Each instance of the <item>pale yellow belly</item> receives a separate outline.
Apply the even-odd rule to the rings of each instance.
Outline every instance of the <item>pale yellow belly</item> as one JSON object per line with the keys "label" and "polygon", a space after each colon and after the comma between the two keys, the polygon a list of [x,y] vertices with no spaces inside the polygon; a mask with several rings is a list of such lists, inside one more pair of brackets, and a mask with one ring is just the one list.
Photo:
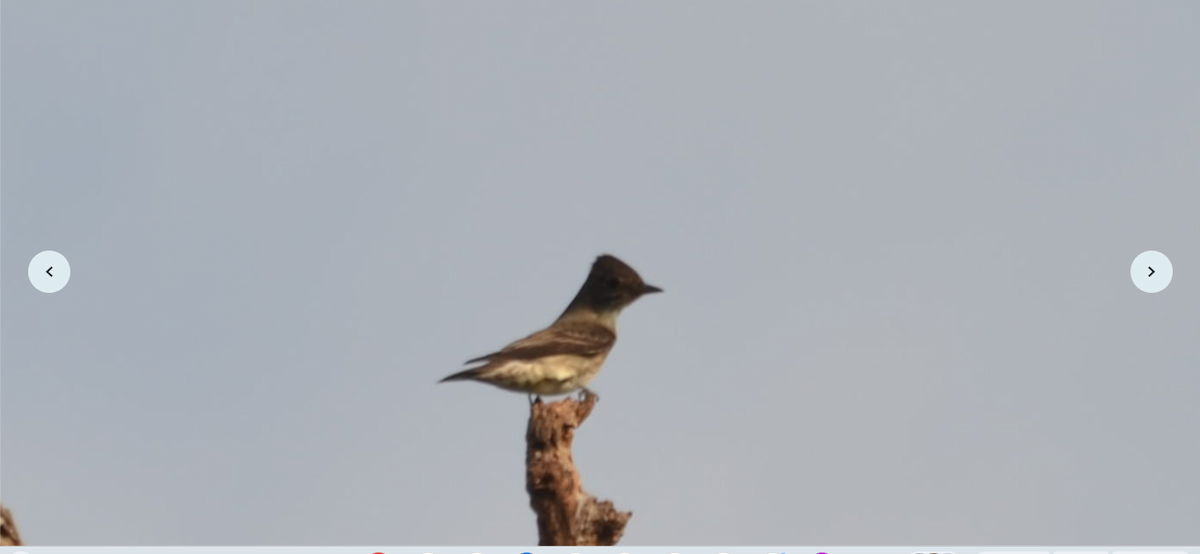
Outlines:
{"label": "pale yellow belly", "polygon": [[580,390],[588,384],[598,373],[606,357],[602,355],[587,357],[561,355],[532,360],[518,360],[503,362],[477,379],[507,390],[547,396],[567,394]]}

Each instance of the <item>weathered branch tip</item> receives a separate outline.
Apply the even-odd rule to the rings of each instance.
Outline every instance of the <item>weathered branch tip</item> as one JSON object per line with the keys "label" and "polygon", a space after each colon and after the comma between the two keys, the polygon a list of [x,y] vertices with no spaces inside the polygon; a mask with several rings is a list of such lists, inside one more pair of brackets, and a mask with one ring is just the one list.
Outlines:
{"label": "weathered branch tip", "polygon": [[574,464],[571,450],[575,431],[590,415],[598,399],[595,394],[585,391],[579,399],[568,398],[552,403],[534,402],[530,408],[530,417],[527,429],[526,484],[532,508],[537,515],[539,546],[608,546],[617,544],[632,513],[618,511],[610,501],[601,501],[583,491],[581,479]]}

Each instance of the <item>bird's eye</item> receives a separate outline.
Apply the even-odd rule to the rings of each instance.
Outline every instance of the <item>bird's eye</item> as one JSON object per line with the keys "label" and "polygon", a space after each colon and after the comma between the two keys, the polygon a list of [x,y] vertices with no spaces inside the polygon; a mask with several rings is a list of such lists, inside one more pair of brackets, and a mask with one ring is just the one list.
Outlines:
{"label": "bird's eye", "polygon": [[608,288],[612,289],[616,289],[620,285],[620,281],[616,277],[612,277],[607,280],[606,284]]}

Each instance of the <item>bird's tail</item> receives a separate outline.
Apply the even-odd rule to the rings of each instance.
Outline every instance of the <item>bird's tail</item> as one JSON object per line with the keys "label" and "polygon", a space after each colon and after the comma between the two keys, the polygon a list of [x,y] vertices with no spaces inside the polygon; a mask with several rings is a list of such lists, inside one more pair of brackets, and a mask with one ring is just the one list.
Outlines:
{"label": "bird's tail", "polygon": [[481,368],[471,368],[450,375],[440,380],[439,383],[453,381],[469,380],[479,376]]}

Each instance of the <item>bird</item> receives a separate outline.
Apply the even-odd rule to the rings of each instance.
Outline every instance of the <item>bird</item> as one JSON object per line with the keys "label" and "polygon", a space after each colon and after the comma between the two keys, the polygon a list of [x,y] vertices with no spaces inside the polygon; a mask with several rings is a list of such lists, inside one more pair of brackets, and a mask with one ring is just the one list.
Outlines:
{"label": "bird", "polygon": [[446,376],[440,382],[473,380],[511,391],[526,393],[531,403],[543,396],[563,395],[578,392],[598,398],[587,386],[598,373],[616,341],[616,321],[622,310],[644,295],[663,292],[661,288],[647,284],[633,268],[612,255],[604,254],[596,258],[585,281],[571,302],[558,318],[546,328],[513,342],[496,352],[468,360],[465,364],[483,364]]}

